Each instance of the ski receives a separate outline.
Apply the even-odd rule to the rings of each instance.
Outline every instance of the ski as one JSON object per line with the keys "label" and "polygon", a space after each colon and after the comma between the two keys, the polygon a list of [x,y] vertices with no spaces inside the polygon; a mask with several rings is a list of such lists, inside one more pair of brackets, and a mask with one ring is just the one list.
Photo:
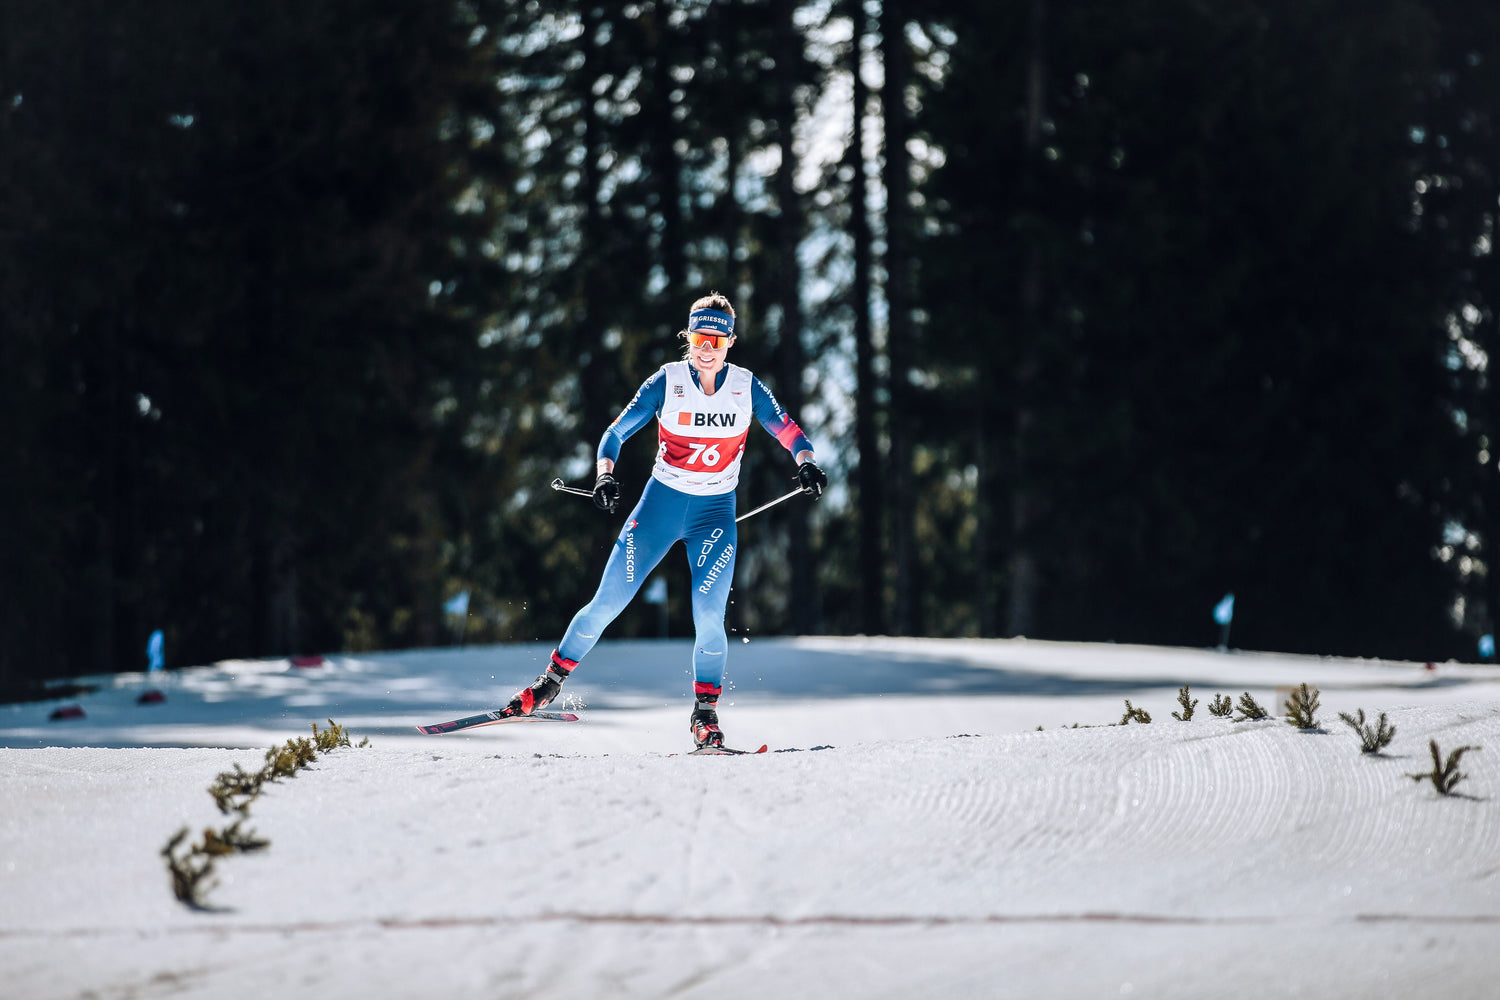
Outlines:
{"label": "ski", "polygon": [[420,733],[431,735],[437,735],[460,731],[489,725],[533,721],[575,722],[580,719],[576,714],[565,712],[536,711],[528,715],[506,715],[504,709],[487,712],[451,721],[416,727]]}
{"label": "ski", "polygon": [[763,744],[759,749],[751,750],[737,749],[719,746],[705,746],[691,751],[686,755],[750,755],[766,753],[769,747]]}

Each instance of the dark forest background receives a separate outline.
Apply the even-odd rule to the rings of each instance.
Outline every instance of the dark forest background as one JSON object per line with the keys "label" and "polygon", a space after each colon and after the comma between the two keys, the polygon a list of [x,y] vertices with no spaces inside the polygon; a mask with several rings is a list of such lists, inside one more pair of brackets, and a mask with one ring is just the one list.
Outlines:
{"label": "dark forest background", "polygon": [[[1500,540],[1500,401],[1487,375],[1500,297],[1492,242],[1500,199],[1496,6],[1432,0],[669,0],[602,4],[505,0],[272,0],[244,6],[168,0],[7,0],[0,21],[0,681],[143,667],[147,634],[164,629],[169,666],[244,656],[556,637],[594,587],[618,523],[546,485],[557,475],[587,486],[599,433],[653,368],[675,356],[688,303],[711,288],[735,300],[742,335],[732,359],[757,371],[810,433],[835,486],[822,503],[790,502],[745,524],[730,626],[742,634],[822,632],[1034,637],[1212,646],[1214,603],[1236,593],[1235,646],[1326,654],[1469,659],[1500,603],[1487,567]],[[777,444],[753,436],[741,487],[742,510],[787,490],[794,470]],[[648,474],[654,433],[629,442],[620,469],[631,501]],[[670,628],[689,631],[681,556],[665,561]],[[612,634],[656,635],[658,610],[636,603]],[[472,616],[454,621],[443,602],[466,590]]]}

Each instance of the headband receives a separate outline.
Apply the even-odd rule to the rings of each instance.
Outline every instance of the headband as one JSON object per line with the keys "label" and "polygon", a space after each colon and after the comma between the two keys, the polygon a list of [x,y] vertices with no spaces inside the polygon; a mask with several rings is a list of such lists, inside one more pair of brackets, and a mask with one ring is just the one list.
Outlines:
{"label": "headband", "polygon": [[733,336],[734,318],[730,313],[704,308],[690,312],[688,328],[689,332],[701,332],[718,336]]}

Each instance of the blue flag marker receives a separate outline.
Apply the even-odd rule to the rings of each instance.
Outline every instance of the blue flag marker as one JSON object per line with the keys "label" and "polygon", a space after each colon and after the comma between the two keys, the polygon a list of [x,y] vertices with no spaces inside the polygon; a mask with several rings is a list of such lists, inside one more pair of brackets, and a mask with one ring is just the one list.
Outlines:
{"label": "blue flag marker", "polygon": [[1228,593],[1215,607],[1213,613],[1214,620],[1221,625],[1227,625],[1231,623],[1233,617],[1234,603],[1234,593]]}
{"label": "blue flag marker", "polygon": [[469,592],[466,590],[460,592],[444,604],[444,608],[447,613],[462,616],[467,615],[469,603]]}
{"label": "blue flag marker", "polygon": [[1221,652],[1227,652],[1229,639],[1230,627],[1233,618],[1234,602],[1234,593],[1227,593],[1213,609],[1214,620],[1220,625],[1220,637],[1218,648]]}
{"label": "blue flag marker", "polygon": [[1480,637],[1478,641],[1478,649],[1480,657],[1487,660],[1494,658],[1496,650],[1495,640],[1493,634],[1487,634]]}
{"label": "blue flag marker", "polygon": [[159,629],[152,632],[149,637],[147,646],[148,672],[155,672],[163,669],[164,661],[164,633]]}

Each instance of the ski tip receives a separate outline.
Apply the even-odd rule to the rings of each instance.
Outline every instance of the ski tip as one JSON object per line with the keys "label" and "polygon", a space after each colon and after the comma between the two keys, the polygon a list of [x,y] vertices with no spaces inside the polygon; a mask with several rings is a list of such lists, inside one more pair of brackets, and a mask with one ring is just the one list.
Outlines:
{"label": "ski tip", "polygon": [[687,755],[752,755],[766,753],[769,748],[764,744],[756,750],[741,749],[719,746],[709,746],[701,747],[687,753]]}

